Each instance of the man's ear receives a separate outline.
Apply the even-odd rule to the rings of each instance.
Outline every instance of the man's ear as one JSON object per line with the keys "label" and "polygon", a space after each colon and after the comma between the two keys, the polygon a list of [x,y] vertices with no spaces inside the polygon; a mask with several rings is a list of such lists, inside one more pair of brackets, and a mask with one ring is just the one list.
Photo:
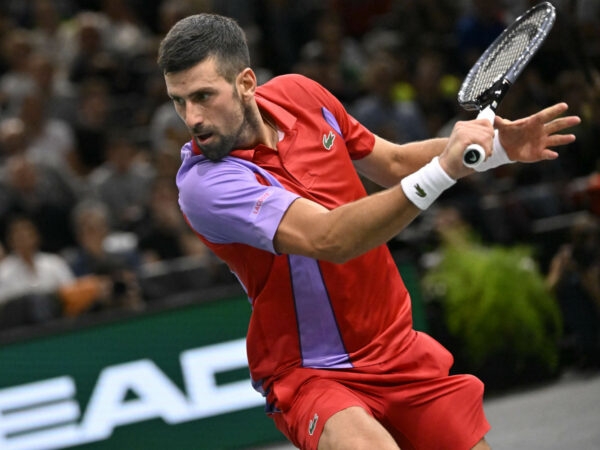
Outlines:
{"label": "man's ear", "polygon": [[249,100],[254,95],[257,85],[257,80],[256,75],[251,68],[246,68],[239,73],[236,79],[236,83],[241,97],[245,100]]}

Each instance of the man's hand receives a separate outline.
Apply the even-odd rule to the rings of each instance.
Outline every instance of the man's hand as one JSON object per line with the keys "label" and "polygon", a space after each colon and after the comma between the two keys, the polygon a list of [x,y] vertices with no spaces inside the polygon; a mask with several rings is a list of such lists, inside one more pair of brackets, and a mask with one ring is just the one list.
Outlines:
{"label": "man's hand", "polygon": [[458,121],[454,126],[445,148],[439,157],[439,162],[443,170],[452,178],[456,180],[473,173],[473,169],[466,166],[463,161],[463,155],[466,148],[471,144],[478,144],[484,149],[487,155],[491,154],[494,135],[494,130],[489,120],[483,118],[466,121]]}
{"label": "man's hand", "polygon": [[513,121],[496,116],[493,126],[498,129],[500,142],[506,151],[509,158],[514,161],[525,162],[533,162],[556,159],[559,153],[549,148],[569,144],[575,140],[575,134],[559,134],[564,130],[580,124],[581,119],[577,116],[562,116],[568,109],[567,103],[558,103],[527,117]]}

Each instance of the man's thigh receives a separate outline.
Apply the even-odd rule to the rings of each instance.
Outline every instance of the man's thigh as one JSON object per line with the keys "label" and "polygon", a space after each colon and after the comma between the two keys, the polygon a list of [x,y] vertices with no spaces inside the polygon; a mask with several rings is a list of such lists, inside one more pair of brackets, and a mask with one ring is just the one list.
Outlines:
{"label": "man's thigh", "polygon": [[[368,406],[352,391],[338,382],[324,378],[314,377],[302,384],[294,396],[293,403],[284,410],[271,415],[277,426],[295,446],[304,450],[318,450],[320,438],[329,419],[336,414],[351,408],[362,410],[364,415],[372,418]],[[336,435],[339,427],[334,425],[327,428],[332,429],[329,434]]]}
{"label": "man's thigh", "polygon": [[394,439],[386,429],[370,414],[361,407],[355,406],[344,409],[336,413],[328,419],[325,425],[319,441],[318,450],[400,450]]}

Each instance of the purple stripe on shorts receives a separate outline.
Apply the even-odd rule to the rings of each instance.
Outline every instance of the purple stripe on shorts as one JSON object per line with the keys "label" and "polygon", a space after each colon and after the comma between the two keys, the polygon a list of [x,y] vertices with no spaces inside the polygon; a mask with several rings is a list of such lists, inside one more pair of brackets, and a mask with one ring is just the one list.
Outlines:
{"label": "purple stripe on shorts", "polygon": [[345,349],[321,274],[316,260],[298,255],[289,255],[289,260],[298,326],[303,363],[304,367],[323,368],[349,368],[353,366]]}

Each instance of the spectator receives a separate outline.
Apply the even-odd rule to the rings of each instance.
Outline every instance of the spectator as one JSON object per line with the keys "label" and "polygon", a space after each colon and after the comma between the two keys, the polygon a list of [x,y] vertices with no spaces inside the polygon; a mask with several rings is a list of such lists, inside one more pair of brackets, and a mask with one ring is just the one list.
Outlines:
{"label": "spectator", "polygon": [[572,225],[570,236],[570,241],[560,247],[552,260],[547,278],[548,285],[555,293],[563,315],[566,338],[566,350],[572,363],[581,368],[600,368],[600,225],[597,218],[590,216],[583,216]]}
{"label": "spectator", "polygon": [[446,62],[441,51],[436,49],[422,49],[421,53],[416,59],[414,71],[412,75],[412,84],[415,90],[415,101],[426,120],[427,135],[431,137],[436,135],[446,122],[452,118],[456,112],[456,97],[460,82],[450,75],[446,66]]}
{"label": "spectator", "polygon": [[341,101],[346,103],[354,101],[359,93],[366,63],[362,47],[358,41],[346,35],[340,17],[326,9],[317,20],[314,38],[304,44],[301,50],[299,64],[295,67],[297,71],[319,82],[335,94]]}
{"label": "spectator", "polygon": [[588,85],[582,72],[577,70],[565,70],[556,76],[556,81],[553,86],[553,91],[562,96],[572,105],[573,110],[582,117],[582,122],[576,131],[578,136],[578,142],[571,144],[561,160],[561,166],[564,172],[563,177],[568,180],[590,174],[590,169],[596,168],[598,157],[597,144],[600,137],[600,78],[596,87]]}
{"label": "spectator", "polygon": [[168,103],[166,101],[155,109],[152,115],[150,123],[150,128],[151,148],[154,154],[165,152],[171,153],[170,150],[178,147],[180,143],[189,137],[189,133],[172,107],[172,103],[169,99]]}
{"label": "spectator", "polygon": [[394,59],[388,53],[383,53],[372,58],[366,70],[365,79],[366,93],[358,98],[353,104],[351,112],[356,118],[375,133],[380,136],[395,142],[401,143],[424,139],[429,137],[422,113],[417,103],[412,101],[401,101],[396,98],[394,90],[399,79],[400,71],[399,67],[401,63]]}
{"label": "spectator", "polygon": [[77,200],[77,195],[62,173],[51,167],[34,161],[24,154],[17,154],[9,157],[6,161],[0,173],[0,230],[7,226],[6,218],[13,214],[27,214],[35,224],[43,239],[43,250],[53,252],[59,251],[74,241],[69,226],[69,218],[70,212]]}
{"label": "spectator", "polygon": [[140,113],[144,108],[144,103],[149,99],[148,80],[156,71],[156,66],[153,62],[155,51],[149,27],[141,19],[141,8],[130,1],[114,0],[102,0],[100,13],[106,18],[106,23],[102,30],[102,36],[105,50],[111,57],[116,65],[115,77],[111,80],[114,109],[113,114],[122,126],[133,128],[140,125],[139,119],[145,115]]}
{"label": "spectator", "polygon": [[149,30],[146,24],[142,22],[136,12],[136,8],[132,7],[131,2],[119,0],[101,0],[101,10],[103,14],[107,19],[107,24],[105,30],[106,49],[111,53],[127,60],[144,54],[148,51],[150,42]]}
{"label": "spectator", "polygon": [[70,162],[75,142],[73,130],[70,124],[63,120],[48,117],[46,113],[45,100],[39,90],[35,89],[23,97],[18,117],[23,121],[28,141],[27,154],[35,161],[53,166],[57,170],[71,172]]}
{"label": "spectator", "polygon": [[19,118],[13,117],[15,118],[8,118],[0,121],[0,162],[4,163],[10,156],[20,154],[25,154],[27,147],[27,137],[23,121]]}
{"label": "spectator", "polygon": [[[83,200],[73,209],[72,222],[77,243],[63,252],[65,258],[79,282],[61,289],[60,293],[67,316],[76,316],[85,313],[117,308],[134,309],[141,307],[141,294],[136,273],[140,262],[135,240],[128,234],[118,233],[111,229],[109,211],[103,203],[92,200]],[[129,243],[118,247],[111,244],[116,241]]]}
{"label": "spectator", "polygon": [[491,2],[487,0],[471,0],[468,8],[459,15],[456,23],[455,34],[459,56],[459,68],[466,73],[483,52],[504,29],[508,25],[505,21],[503,5],[501,2]]}
{"label": "spectator", "polygon": [[65,35],[65,29],[68,25],[62,22],[62,18],[73,12],[67,3],[71,0],[58,2],[54,0],[34,0],[30,2],[30,13],[31,17],[30,21],[32,41],[35,53],[42,54],[49,59],[56,72],[57,79],[63,82],[66,80],[66,69],[71,52],[67,46],[68,42]]}
{"label": "spectator", "polygon": [[116,134],[111,137],[107,146],[107,160],[90,174],[89,180],[96,196],[108,206],[114,227],[120,230],[131,230],[140,222],[143,211],[142,206],[147,203],[150,187],[154,174],[150,165],[140,157],[141,153],[133,139],[122,134]]}
{"label": "spectator", "polygon": [[183,217],[177,203],[178,192],[172,177],[155,179],[151,189],[150,198],[145,215],[137,232],[140,237],[139,247],[145,263],[168,260],[188,256],[197,256],[204,257],[208,256],[208,250],[190,230]]}
{"label": "spectator", "polygon": [[68,70],[68,78],[72,83],[80,84],[89,79],[101,78],[110,86],[113,93],[118,91],[117,87],[119,83],[119,61],[107,48],[104,41],[104,35],[108,22],[106,16],[100,13],[86,11],[79,14],[76,19],[76,29],[75,34],[76,50]]}
{"label": "spectator", "polygon": [[[432,45],[440,46],[444,45],[448,51],[454,51],[454,40],[452,36],[457,17],[462,11],[463,3],[450,0],[405,0],[401,2],[390,2],[389,11],[385,14],[373,18],[371,30],[376,28],[392,30],[404,44],[403,53],[408,59],[413,60],[420,54],[422,49]],[[336,0],[341,9],[345,6],[345,2]],[[362,4],[359,8],[366,7]],[[354,2],[359,4],[365,2]]]}
{"label": "spectator", "polygon": [[[305,0],[301,2],[290,0],[266,0],[262,2],[262,9],[254,16],[261,29],[262,38],[253,49],[249,41],[251,57],[257,57],[258,65],[262,62],[267,70],[274,74],[288,73],[298,62],[301,47],[305,44],[314,36],[315,24],[323,8],[323,2],[319,0]],[[277,39],[269,39],[268,36],[277,36]]]}
{"label": "spectator", "polygon": [[111,119],[112,101],[109,84],[100,78],[88,79],[79,85],[77,112],[77,118],[73,125],[76,145],[73,155],[73,166],[75,171],[80,177],[85,178],[94,170],[106,161],[106,149],[108,138],[108,131],[114,124]]}
{"label": "spectator", "polygon": [[166,34],[171,27],[178,21],[195,11],[190,2],[186,0],[165,0],[161,2],[158,12],[157,28],[160,35]]}
{"label": "spectator", "polygon": [[20,28],[16,28],[10,31],[2,43],[2,47],[3,57],[8,66],[7,70],[0,76],[0,97],[2,100],[3,115],[8,117],[16,115],[20,109],[23,98],[30,94],[35,85],[35,83],[29,72],[29,57],[32,53],[33,49],[29,33],[25,30]]}
{"label": "spectator", "polygon": [[[111,242],[117,241],[120,234],[112,228],[109,209],[102,202],[90,199],[85,199],[78,203],[73,210],[71,218],[76,241],[74,245],[65,250],[64,255],[75,275],[79,277],[92,274],[100,274],[109,273],[119,268],[123,267],[132,272],[136,271],[139,265],[139,257],[135,240],[129,239],[129,246],[123,246],[115,251],[111,247]],[[120,241],[124,242],[127,235],[121,237]]]}
{"label": "spectator", "polygon": [[76,94],[73,86],[64,79],[57,75],[57,68],[53,60],[49,57],[47,53],[37,52],[31,56],[29,63],[29,72],[37,87],[37,92],[43,99],[43,110],[46,116],[52,120],[61,120],[71,124],[76,118]]}
{"label": "spectator", "polygon": [[[33,221],[24,216],[10,218],[6,234],[6,243],[10,253],[0,261],[0,304],[6,304],[13,301],[21,303],[26,311],[23,322],[41,322],[59,316],[55,295],[59,288],[73,282],[75,277],[64,259],[57,254],[42,252],[40,248],[40,233]],[[8,313],[6,309],[2,312],[2,324],[10,323],[17,318],[6,317]],[[17,319],[13,325],[21,325]]]}
{"label": "spectator", "polygon": [[[361,1],[333,0],[331,3],[333,9],[341,19],[347,34],[355,38],[360,38],[377,24],[379,18],[389,13],[392,9],[394,1],[388,0],[372,0],[368,2]],[[401,3],[417,3],[405,1]]]}

